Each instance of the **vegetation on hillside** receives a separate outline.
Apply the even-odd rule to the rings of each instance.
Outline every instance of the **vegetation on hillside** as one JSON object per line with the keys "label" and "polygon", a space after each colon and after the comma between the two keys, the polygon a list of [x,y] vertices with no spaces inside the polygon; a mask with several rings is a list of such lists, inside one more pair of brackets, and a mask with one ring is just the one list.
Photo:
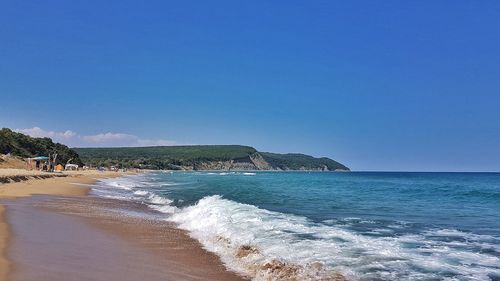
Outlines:
{"label": "vegetation on hillside", "polygon": [[244,158],[256,152],[254,148],[246,146],[234,145],[196,145],[194,146],[167,146],[145,147],[130,147],[108,148],[74,148],[85,163],[95,166],[117,166],[126,168],[135,167],[158,169],[180,169],[181,166],[192,166],[198,162],[221,161],[226,161]]}
{"label": "vegetation on hillside", "polygon": [[[255,169],[301,170],[348,170],[347,167],[329,158],[316,158],[302,154],[283,154],[260,152],[250,146],[230,145],[211,145],[177,146],[135,147],[103,148],[69,148],[65,145],[53,142],[50,138],[35,138],[4,128],[0,130],[0,154],[10,154],[24,158],[57,154],[57,163],[66,164],[68,160],[75,164],[107,167],[114,166],[121,168],[177,169],[236,169],[240,168]],[[229,164],[219,165],[220,161]],[[261,161],[257,166],[254,161]],[[230,163],[239,163],[236,166]]]}
{"label": "vegetation on hillside", "polygon": [[265,152],[259,152],[263,157],[271,166],[284,170],[299,170],[303,169],[308,170],[314,170],[319,168],[326,167],[331,171],[338,170],[350,170],[345,166],[329,158],[324,157],[320,158],[316,158],[311,156],[297,153],[281,154]]}
{"label": "vegetation on hillside", "polygon": [[24,158],[39,156],[47,156],[51,154],[57,153],[57,163],[66,164],[68,160],[75,164],[82,165],[83,163],[76,152],[64,145],[59,143],[55,143],[49,138],[36,138],[25,135],[21,133],[14,132],[7,128],[0,129],[0,154],[10,154]]}
{"label": "vegetation on hillside", "polygon": [[194,167],[203,162],[209,162],[224,161],[245,159],[249,161],[250,157],[258,153],[262,155],[265,161],[267,161],[272,169],[291,170],[322,170],[326,168],[329,170],[349,170],[345,166],[329,158],[315,158],[311,156],[300,154],[289,154],[261,153],[249,146],[229,145],[198,145],[196,146],[174,146],[140,147],[100,148],[74,148],[85,163],[95,166],[115,166],[127,168],[136,167],[156,169],[181,169],[187,167]]}

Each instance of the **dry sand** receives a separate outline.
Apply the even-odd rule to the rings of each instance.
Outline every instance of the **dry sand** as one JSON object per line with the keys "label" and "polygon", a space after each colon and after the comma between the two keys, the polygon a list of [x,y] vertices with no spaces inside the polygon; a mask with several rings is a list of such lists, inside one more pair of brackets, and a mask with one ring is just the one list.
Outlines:
{"label": "dry sand", "polygon": [[[89,184],[95,182],[96,175],[92,174],[75,174],[68,176],[65,174],[58,175],[42,174],[36,176],[49,176],[49,178],[43,179],[39,179],[27,177],[26,179],[19,182],[9,183],[0,185],[0,198],[13,198],[30,196],[34,194],[57,195],[82,196],[88,193],[89,188],[70,184],[72,183]],[[11,177],[15,179],[19,177]]]}
{"label": "dry sand", "polygon": [[0,154],[0,169],[12,168],[15,169],[26,169],[27,167],[27,163],[21,158],[13,156],[8,156]]}

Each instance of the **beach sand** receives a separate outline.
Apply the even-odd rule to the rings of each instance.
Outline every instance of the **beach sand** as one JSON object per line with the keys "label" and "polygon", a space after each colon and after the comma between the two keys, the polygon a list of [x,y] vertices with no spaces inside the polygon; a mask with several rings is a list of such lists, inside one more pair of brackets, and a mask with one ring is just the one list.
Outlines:
{"label": "beach sand", "polygon": [[6,253],[8,241],[8,226],[6,222],[5,221],[5,207],[1,205],[0,206],[0,280],[6,280],[8,272],[10,268],[10,263],[7,259],[6,257]]}
{"label": "beach sand", "polygon": [[[23,175],[9,176],[21,181],[4,184],[0,184],[0,198],[14,198],[30,196],[34,194],[57,195],[80,196],[86,195],[90,188],[71,184],[73,183],[88,184],[95,182],[95,178],[101,177],[118,176],[114,174],[100,174],[89,172],[87,173],[74,173],[56,174],[52,175],[48,173],[28,175]],[[41,177],[46,176],[49,178],[33,178],[36,177]]]}
{"label": "beach sand", "polygon": [[[135,206],[116,200],[109,200],[86,195],[90,188],[72,183],[87,184],[93,183],[97,177],[119,176],[116,172],[101,173],[95,171],[84,173],[67,173],[68,177],[62,177],[5,184],[0,184],[0,216],[0,250],[4,253],[0,257],[0,280],[178,280],[244,280],[244,278],[226,270],[218,257],[204,250],[199,243],[171,224],[158,219],[154,213],[139,204]],[[151,213],[151,218],[146,218],[132,215],[138,210]]]}

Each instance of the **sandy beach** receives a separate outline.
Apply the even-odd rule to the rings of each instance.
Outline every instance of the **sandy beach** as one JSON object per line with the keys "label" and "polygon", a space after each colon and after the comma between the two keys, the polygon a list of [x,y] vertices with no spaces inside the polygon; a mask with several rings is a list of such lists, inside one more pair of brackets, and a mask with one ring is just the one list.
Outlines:
{"label": "sandy beach", "polygon": [[[244,280],[240,276],[226,270],[218,257],[204,250],[199,243],[171,224],[160,221],[151,214],[151,220],[130,215],[133,211],[145,207],[139,205],[135,206],[115,200],[110,200],[88,196],[89,188],[84,185],[94,183],[97,178],[119,176],[123,173],[90,171],[82,172],[65,172],[63,177],[53,177],[45,179],[34,179],[39,173],[12,169],[0,170],[0,176],[27,176],[32,177],[16,183],[0,184],[0,265],[0,280],[137,280],[146,278],[150,280]],[[132,208],[127,216],[122,213],[128,208]]]}
{"label": "sandy beach", "polygon": [[79,196],[86,195],[90,188],[71,184],[73,183],[82,184],[89,184],[95,182],[98,177],[115,177],[121,175],[114,172],[100,172],[94,171],[76,172],[54,173],[46,173],[34,171],[26,171],[14,169],[0,169],[0,177],[14,179],[16,181],[0,185],[0,198],[14,198],[30,196],[35,194],[56,195]]}

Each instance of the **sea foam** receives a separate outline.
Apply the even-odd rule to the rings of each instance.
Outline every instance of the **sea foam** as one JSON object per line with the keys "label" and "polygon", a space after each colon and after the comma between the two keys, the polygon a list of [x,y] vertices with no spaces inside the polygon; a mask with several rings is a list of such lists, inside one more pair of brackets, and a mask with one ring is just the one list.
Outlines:
{"label": "sea foam", "polygon": [[[344,228],[315,223],[303,217],[265,210],[252,205],[242,204],[216,196],[210,196],[202,199],[195,205],[177,211],[169,219],[188,231],[192,237],[200,241],[207,250],[217,253],[228,267],[258,280],[262,280],[286,278],[290,273],[302,280],[333,277],[338,271],[349,278],[366,280],[375,279],[391,280],[398,279],[429,279],[440,278],[435,272],[446,273],[461,280],[491,280],[491,276],[500,276],[500,259],[496,256],[472,252],[466,247],[473,247],[491,240],[492,237],[477,235],[473,236],[456,230],[436,230],[420,235],[406,235],[399,237],[373,237],[357,234]],[[459,248],[449,242],[432,239],[433,235],[443,235],[447,231],[473,241]]]}
{"label": "sea foam", "polygon": [[[393,223],[381,228],[377,221],[346,217],[340,225],[335,220],[320,222],[313,222],[305,217],[267,210],[259,207],[230,200],[218,195],[206,196],[193,205],[182,208],[174,206],[171,199],[154,191],[161,183],[152,183],[150,178],[143,176],[134,176],[100,181],[95,188],[98,195],[125,200],[143,202],[153,209],[165,214],[165,220],[172,221],[196,239],[209,251],[216,253],[228,268],[256,280],[288,280],[294,278],[300,280],[339,279],[339,273],[349,279],[362,280],[494,280],[500,279],[500,241],[494,236],[474,234],[454,229],[430,228],[423,232],[396,234],[407,227],[405,223]],[[348,226],[361,222],[375,226],[369,232],[361,233],[351,230]]]}

